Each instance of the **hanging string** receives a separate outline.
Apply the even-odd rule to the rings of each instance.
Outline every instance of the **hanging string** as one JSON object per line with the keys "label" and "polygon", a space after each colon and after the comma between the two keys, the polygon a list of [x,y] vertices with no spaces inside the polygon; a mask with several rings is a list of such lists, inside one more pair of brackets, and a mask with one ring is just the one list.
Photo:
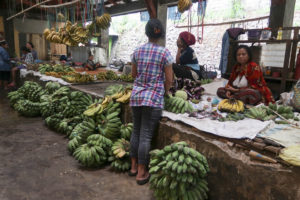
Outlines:
{"label": "hanging string", "polygon": [[202,27],[201,34],[201,39],[199,36],[199,26],[198,27],[197,30],[197,42],[198,40],[199,44],[202,44],[203,40],[204,32],[204,20],[205,12],[204,14],[205,10],[204,10],[205,8],[203,6],[203,0],[199,0],[198,3],[198,4],[200,8],[199,12],[200,10],[201,12],[200,11],[201,15],[198,15],[198,25],[199,25],[200,24],[200,18],[201,18],[201,29]]}

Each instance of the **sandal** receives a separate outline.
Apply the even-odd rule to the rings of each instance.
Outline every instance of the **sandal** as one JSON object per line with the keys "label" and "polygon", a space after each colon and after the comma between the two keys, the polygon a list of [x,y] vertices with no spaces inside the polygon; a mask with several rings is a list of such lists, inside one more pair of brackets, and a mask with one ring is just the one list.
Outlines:
{"label": "sandal", "polygon": [[151,175],[149,173],[149,175],[146,179],[140,180],[136,180],[137,184],[139,185],[143,185],[149,182],[150,178]]}

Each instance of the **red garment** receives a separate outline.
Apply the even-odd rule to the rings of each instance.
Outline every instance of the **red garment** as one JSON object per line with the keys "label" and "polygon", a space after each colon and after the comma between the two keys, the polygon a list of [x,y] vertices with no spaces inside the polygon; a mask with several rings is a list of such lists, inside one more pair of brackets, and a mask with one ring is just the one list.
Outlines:
{"label": "red garment", "polygon": [[254,62],[250,62],[245,70],[242,70],[240,65],[235,65],[232,71],[227,85],[234,87],[233,85],[232,85],[235,79],[239,76],[241,77],[245,75],[246,78],[248,82],[248,88],[256,89],[257,90],[261,93],[262,97],[262,102],[266,104],[267,106],[270,102],[274,103],[275,101],[269,88],[268,88],[266,83],[263,77],[263,74],[260,67]]}
{"label": "red garment", "polygon": [[189,46],[195,44],[196,40],[194,35],[192,33],[185,31],[183,33],[182,31],[179,35],[179,37],[183,40],[184,40],[185,43]]}

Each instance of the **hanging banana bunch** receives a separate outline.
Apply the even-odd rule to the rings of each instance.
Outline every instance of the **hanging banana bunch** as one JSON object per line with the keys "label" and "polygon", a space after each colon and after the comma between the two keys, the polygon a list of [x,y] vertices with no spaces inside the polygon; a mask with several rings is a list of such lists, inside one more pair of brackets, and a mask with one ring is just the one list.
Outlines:
{"label": "hanging banana bunch", "polygon": [[186,10],[190,10],[189,9],[192,5],[192,1],[190,0],[179,0],[178,3],[178,11],[181,13],[185,12]]}
{"label": "hanging banana bunch", "polygon": [[96,17],[96,25],[100,27],[102,29],[106,29],[110,27],[111,20],[111,16],[108,14],[106,13],[101,16]]}

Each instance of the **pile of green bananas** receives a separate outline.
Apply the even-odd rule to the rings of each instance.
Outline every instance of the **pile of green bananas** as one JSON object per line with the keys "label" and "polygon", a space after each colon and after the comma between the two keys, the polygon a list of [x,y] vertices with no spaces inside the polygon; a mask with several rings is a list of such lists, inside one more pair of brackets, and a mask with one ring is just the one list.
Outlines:
{"label": "pile of green bananas", "polygon": [[219,121],[223,122],[226,121],[237,121],[245,119],[245,118],[244,114],[238,113],[228,113],[226,117],[220,118],[219,117]]}
{"label": "pile of green bananas", "polygon": [[77,148],[76,149],[73,154],[73,155],[77,161],[78,160],[81,165],[88,167],[100,167],[104,165],[107,162],[108,158],[108,152],[112,145],[112,142],[108,139],[98,134],[93,134],[87,138],[87,143],[81,145]]}
{"label": "pile of green bananas", "polygon": [[191,112],[193,111],[193,108],[191,104],[183,99],[179,97],[175,97],[169,96],[167,97],[165,97],[165,104],[164,109],[170,112],[176,113],[176,114],[180,113]]}
{"label": "pile of green bananas", "polygon": [[80,115],[85,111],[87,107],[93,103],[92,97],[89,95],[84,94],[83,92],[78,91],[74,91],[69,94],[69,98],[70,100],[67,104],[64,111],[63,112],[63,116],[64,114],[65,118],[69,118],[75,116]]}
{"label": "pile of green bananas", "polygon": [[127,139],[125,140],[130,140],[132,131],[133,129],[133,123],[128,123],[126,124],[122,124],[120,129],[121,137],[122,138]]}
{"label": "pile of green bananas", "polygon": [[103,81],[106,80],[106,73],[104,72],[100,72],[95,76],[97,76],[97,80]]}
{"label": "pile of green bananas", "polygon": [[183,142],[179,142],[171,145],[166,146],[161,150],[154,150],[150,152],[151,158],[149,171],[151,175],[150,182],[150,188],[154,190],[154,194],[157,200],[164,199],[175,200],[182,199],[195,200],[204,199],[208,198],[207,194],[208,190],[207,183],[205,179],[208,171],[209,173],[209,167],[206,158],[201,154],[195,150],[188,147],[187,143]]}
{"label": "pile of green bananas", "polygon": [[41,74],[45,74],[45,72],[49,72],[53,71],[53,69],[52,65],[48,64],[40,64],[38,70]]}
{"label": "pile of green bananas", "polygon": [[57,130],[59,132],[66,135],[70,135],[77,124],[82,122],[82,116],[76,116],[72,118],[65,118],[59,122]]}
{"label": "pile of green bananas", "polygon": [[119,80],[119,75],[118,77],[117,73],[113,72],[115,71],[110,70],[106,71],[106,72],[105,76],[106,80]]}
{"label": "pile of green bananas", "polygon": [[29,100],[25,99],[22,99],[17,102],[14,107],[21,115],[28,117],[35,117],[40,116],[40,103],[38,102],[33,102]]}
{"label": "pile of green bananas", "polygon": [[30,81],[26,81],[23,86],[21,86],[18,90],[8,93],[8,97],[10,101],[10,105],[21,114],[25,116],[32,117],[40,116],[40,107],[41,109],[40,102],[40,97],[47,92],[38,84],[34,82]]}
{"label": "pile of green bananas", "polygon": [[276,112],[286,119],[294,119],[294,117],[293,108],[289,106],[283,106],[285,105],[277,106],[277,104],[273,104],[271,102],[268,106],[268,108],[266,108],[268,116],[269,115],[274,115],[275,113],[271,111],[275,111]]}
{"label": "pile of green bananas", "polygon": [[271,119],[277,118],[273,115],[268,115],[267,109],[263,106],[259,107],[253,107],[249,109],[245,112],[245,117],[253,119],[255,119],[263,121],[273,120]]}
{"label": "pile of green bananas", "polygon": [[134,82],[135,79],[133,78],[131,74],[125,75],[126,74],[122,74],[121,76],[120,74],[120,80],[126,82]]}
{"label": "pile of green bananas", "polygon": [[110,156],[108,159],[109,162],[111,162],[111,166],[114,170],[119,171],[125,171],[129,170],[131,165],[130,162],[129,151],[130,153],[130,142],[122,138],[113,143],[110,154]]}
{"label": "pile of green bananas", "polygon": [[123,85],[119,84],[114,84],[116,85],[111,85],[107,87],[104,93],[106,96],[110,96],[123,91],[124,88]]}

